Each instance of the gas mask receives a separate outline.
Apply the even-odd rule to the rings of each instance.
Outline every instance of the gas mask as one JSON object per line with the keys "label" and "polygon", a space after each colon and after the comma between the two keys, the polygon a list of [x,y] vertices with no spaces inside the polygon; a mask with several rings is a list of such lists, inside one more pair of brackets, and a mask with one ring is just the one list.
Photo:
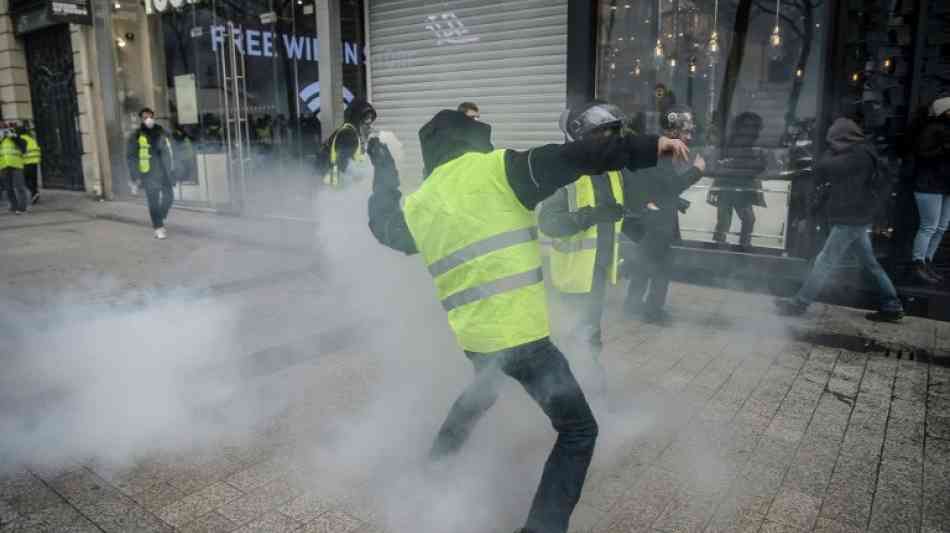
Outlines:
{"label": "gas mask", "polygon": [[146,128],[150,129],[154,127],[155,123],[155,122],[154,118],[150,117],[148,117],[144,119],[143,124],[144,124]]}

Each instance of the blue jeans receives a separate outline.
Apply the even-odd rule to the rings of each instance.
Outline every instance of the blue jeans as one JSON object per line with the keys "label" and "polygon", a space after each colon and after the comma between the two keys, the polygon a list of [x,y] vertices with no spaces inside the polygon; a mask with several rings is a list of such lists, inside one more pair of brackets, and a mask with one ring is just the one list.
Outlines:
{"label": "blue jeans", "polygon": [[495,402],[504,375],[516,379],[547,415],[558,435],[545,465],[526,523],[527,529],[541,533],[566,533],[570,517],[579,499],[593,454],[598,433],[598,427],[584,395],[576,381],[565,357],[548,338],[493,354],[467,353],[476,368],[475,380],[454,403],[447,418],[441,428],[430,453],[432,459],[437,460],[457,452],[463,445],[475,425]]}
{"label": "blue jeans", "polygon": [[913,261],[919,261],[932,260],[941,242],[950,221],[950,195],[916,192],[915,197],[918,208],[920,221],[919,228],[914,241],[913,250]]}
{"label": "blue jeans", "polygon": [[884,311],[901,311],[902,306],[895,289],[887,274],[880,265],[874,255],[869,235],[870,225],[834,225],[827,240],[803,286],[795,298],[797,303],[806,306],[814,302],[832,271],[852,245],[859,261],[864,268],[868,270],[877,286],[880,297],[880,309]]}

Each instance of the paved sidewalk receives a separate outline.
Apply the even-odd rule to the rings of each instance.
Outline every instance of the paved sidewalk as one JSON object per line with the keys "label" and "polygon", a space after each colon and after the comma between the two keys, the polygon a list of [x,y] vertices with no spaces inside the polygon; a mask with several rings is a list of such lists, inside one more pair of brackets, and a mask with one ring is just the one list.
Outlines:
{"label": "paved sidewalk", "polygon": [[[365,280],[370,269],[352,274],[360,282],[328,293],[317,275],[266,285],[249,284],[248,279],[310,268],[309,253],[268,253],[270,244],[302,250],[307,246],[272,223],[175,210],[169,228],[188,237],[156,243],[148,239],[147,212],[142,205],[44,197],[44,204],[32,216],[0,219],[3,289],[21,295],[24,309],[42,306],[32,288],[67,289],[76,273],[109,271],[121,281],[118,288],[236,286],[167,310],[154,301],[144,320],[183,332],[180,322],[214,325],[222,308],[234,315],[235,329],[222,328],[193,354],[180,344],[156,353],[178,363],[224,342],[238,363],[237,413],[251,415],[265,400],[280,397],[280,412],[252,417],[236,431],[207,438],[202,428],[234,413],[200,409],[167,435],[172,445],[130,446],[136,428],[109,428],[108,423],[144,424],[178,400],[175,391],[149,390],[161,403],[126,403],[125,398],[106,396],[93,407],[117,439],[96,453],[31,464],[0,465],[0,532],[297,531],[332,533],[510,533],[522,521],[554,434],[547,422],[519,388],[509,385],[456,460],[433,468],[423,457],[450,403],[470,379],[470,368],[453,345],[438,307],[423,270],[413,263],[395,280]],[[872,324],[857,310],[817,305],[805,319],[778,318],[765,295],[674,284],[670,298],[675,323],[668,329],[621,319],[617,300],[609,308],[606,353],[612,411],[592,400],[602,430],[593,464],[571,531],[606,533],[642,531],[839,532],[950,531],[950,324],[910,318],[901,325]],[[392,323],[361,323],[358,332],[322,336],[353,321],[347,312],[367,306]],[[109,376],[147,386],[157,368],[131,365]],[[79,332],[125,331],[127,322],[78,324]],[[589,360],[565,346],[582,384],[589,373]],[[208,391],[183,388],[177,394],[215,397],[217,381],[209,380]],[[133,328],[120,341],[135,344],[137,332]],[[2,439],[21,429],[3,427]],[[135,448],[118,459],[114,449]],[[119,357],[135,361],[119,344]],[[388,270],[404,259],[393,255]],[[367,303],[361,290],[375,292]]]}
{"label": "paved sidewalk", "polygon": [[[950,531],[950,374],[945,357],[950,347],[950,325],[913,319],[900,326],[866,324],[857,310],[822,307],[809,319],[787,322],[775,319],[764,296],[675,285],[672,295],[677,323],[671,329],[613,321],[605,357],[615,402],[621,406],[616,414],[599,413],[602,433],[597,456],[571,531],[821,531]],[[280,377],[288,387],[303,386],[314,393],[280,417],[252,443],[223,444],[212,450],[146,456],[127,466],[103,465],[92,459],[62,466],[23,468],[0,482],[0,531],[313,531],[317,532],[502,531],[516,527],[518,507],[530,497],[535,478],[519,479],[519,473],[536,471],[552,436],[543,424],[514,425],[535,435],[518,441],[509,472],[486,471],[487,476],[508,482],[504,491],[516,493],[502,523],[470,524],[468,528],[407,527],[407,519],[392,509],[393,500],[403,502],[421,524],[432,524],[427,507],[407,494],[374,491],[371,468],[343,479],[333,464],[359,468],[360,460],[337,448],[338,458],[319,455],[312,449],[342,412],[357,416],[379,376],[377,355],[341,350],[321,362]],[[530,413],[532,407],[512,388],[476,433],[508,428],[500,448],[512,446],[511,423],[501,413]],[[466,494],[478,480],[460,477],[430,503],[434,509],[455,490]],[[435,420],[448,405],[438,398]],[[447,523],[465,524],[456,517]]]}

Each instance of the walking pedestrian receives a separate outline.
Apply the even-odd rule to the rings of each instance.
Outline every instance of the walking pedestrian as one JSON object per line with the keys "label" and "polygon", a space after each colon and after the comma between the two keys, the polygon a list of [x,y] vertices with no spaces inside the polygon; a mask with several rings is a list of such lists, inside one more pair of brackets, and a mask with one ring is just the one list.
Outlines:
{"label": "walking pedestrian", "polygon": [[763,120],[759,114],[746,112],[737,116],[733,122],[733,129],[724,149],[715,159],[712,171],[716,177],[712,188],[707,196],[707,203],[717,208],[717,221],[712,239],[721,246],[726,246],[734,211],[740,220],[739,246],[742,251],[750,251],[756,219],[754,207],[767,207],[762,189],[761,181],[755,178],[763,173],[768,165],[768,156],[764,150],[755,146],[763,128]]}
{"label": "walking pedestrian", "polygon": [[18,215],[25,213],[30,202],[30,195],[24,179],[24,161],[26,150],[26,142],[16,134],[14,123],[8,123],[3,125],[0,131],[0,183],[2,183],[2,190],[6,191],[11,211]]}
{"label": "walking pedestrian", "polygon": [[930,108],[930,116],[921,131],[916,148],[916,170],[915,197],[918,209],[920,224],[913,243],[913,266],[912,275],[915,282],[929,285],[943,282],[943,276],[934,268],[933,261],[950,221],[950,96],[935,99]]}
{"label": "walking pedestrian", "polygon": [[26,186],[30,192],[31,204],[38,203],[40,195],[38,185],[39,168],[42,160],[42,151],[34,133],[32,132],[28,121],[24,121],[17,129],[17,134],[25,143],[24,170],[24,177]]}
{"label": "walking pedestrian", "polygon": [[127,147],[127,163],[132,180],[145,188],[149,212],[156,239],[167,239],[165,222],[174,199],[173,154],[171,143],[164,129],[154,121],[154,113],[150,108],[143,108],[139,114],[142,126],[130,136]]}
{"label": "walking pedestrian", "polygon": [[[635,256],[626,270],[629,274],[630,280],[623,311],[628,317],[640,314],[645,322],[664,325],[672,321],[669,313],[664,310],[673,264],[672,246],[679,238],[678,211],[684,210],[689,204],[679,196],[702,178],[706,167],[705,160],[697,154],[691,166],[683,168],[668,160],[662,160],[653,168],[642,169],[628,176],[625,187],[628,208],[641,216],[636,219],[630,218],[624,222],[625,234],[637,244]],[[687,106],[675,105],[660,115],[660,129],[666,137],[681,140],[689,146],[695,128],[692,110]]]}
{"label": "walking pedestrian", "polygon": [[376,111],[368,101],[361,99],[354,99],[347,108],[344,114],[344,124],[330,135],[323,145],[318,162],[324,183],[333,189],[339,190],[354,182],[361,181],[371,173],[366,160],[367,143],[373,132],[373,126],[377,117]]}
{"label": "walking pedestrian", "polygon": [[[408,254],[421,253],[433,278],[452,331],[475,368],[476,378],[453,405],[429,454],[437,460],[458,451],[479,419],[494,404],[503,374],[518,380],[551,420],[558,437],[547,461],[524,528],[518,531],[529,533],[566,533],[571,514],[580,496],[597,438],[597,422],[564,356],[551,341],[534,207],[557,190],[584,175],[596,175],[625,167],[636,168],[655,165],[659,154],[670,153],[685,157],[688,149],[678,140],[622,135],[622,128],[610,126],[598,135],[560,145],[546,145],[522,152],[494,148],[491,144],[491,127],[456,110],[441,110],[419,132],[425,169],[423,185],[400,205],[399,177],[388,150],[376,139],[368,150],[376,173],[369,203],[369,229],[382,244]],[[575,120],[594,123],[605,110],[593,105]]]}
{"label": "walking pedestrian", "polygon": [[798,294],[792,298],[779,298],[775,302],[780,314],[801,316],[818,296],[833,270],[850,248],[854,250],[860,263],[871,275],[877,287],[880,301],[880,311],[866,315],[867,319],[879,322],[899,322],[903,317],[903,308],[893,284],[875,257],[869,235],[876,202],[873,184],[876,166],[881,164],[875,151],[859,125],[849,118],[838,118],[829,129],[827,136],[829,151],[815,166],[816,181],[827,190],[824,206],[832,231]]}

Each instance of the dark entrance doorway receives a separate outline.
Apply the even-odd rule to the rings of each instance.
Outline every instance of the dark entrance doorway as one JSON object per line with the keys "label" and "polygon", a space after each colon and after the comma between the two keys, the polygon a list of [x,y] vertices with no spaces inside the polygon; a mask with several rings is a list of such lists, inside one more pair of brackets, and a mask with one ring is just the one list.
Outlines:
{"label": "dark entrance doorway", "polygon": [[84,190],[84,183],[81,160],[82,153],[72,47],[68,25],[58,25],[29,34],[25,38],[25,47],[35,126],[38,141],[43,149],[42,180],[44,187],[74,190]]}

